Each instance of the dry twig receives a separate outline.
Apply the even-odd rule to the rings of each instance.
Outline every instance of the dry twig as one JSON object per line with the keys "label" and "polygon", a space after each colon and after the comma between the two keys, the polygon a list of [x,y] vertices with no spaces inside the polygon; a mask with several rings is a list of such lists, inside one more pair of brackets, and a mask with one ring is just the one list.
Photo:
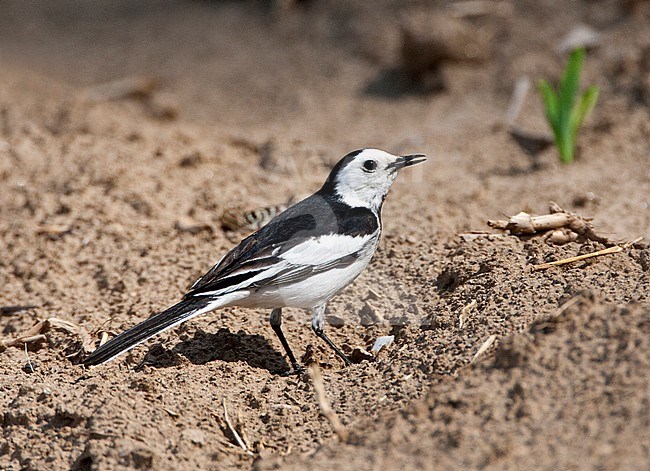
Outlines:
{"label": "dry twig", "polygon": [[465,323],[470,316],[471,312],[475,309],[477,305],[477,301],[476,300],[472,300],[469,304],[462,308],[461,312],[459,316],[459,329],[463,329]]}
{"label": "dry twig", "polygon": [[41,333],[43,330],[45,325],[45,321],[40,321],[37,323],[24,333],[18,337],[13,339],[4,340],[0,340],[0,352],[5,350],[11,347],[15,347],[24,344],[25,346],[30,343],[35,343],[46,339],[45,335]]}
{"label": "dry twig", "polygon": [[341,422],[336,412],[332,409],[325,392],[321,370],[317,363],[312,363],[308,368],[308,372],[313,384],[315,393],[316,399],[323,415],[330,423],[333,430],[341,441],[347,440],[348,432]]}
{"label": "dry twig", "polygon": [[22,345],[33,344],[47,339],[46,333],[54,329],[59,329],[78,337],[82,345],[82,349],[86,351],[92,351],[93,343],[88,333],[84,328],[65,320],[54,317],[39,321],[28,330],[17,338],[5,340],[0,340],[0,353],[8,348]]}
{"label": "dry twig", "polygon": [[496,339],[498,337],[494,334],[491,334],[483,343],[475,354],[470,363],[473,364],[476,362],[479,357],[489,349]]}
{"label": "dry twig", "polygon": [[227,409],[225,396],[222,401],[224,412],[224,418],[227,426],[229,430],[236,442],[239,447],[247,453],[253,455],[249,450],[230,420],[229,415]]}
{"label": "dry twig", "polygon": [[536,270],[546,269],[555,266],[559,266],[607,254],[611,254],[620,252],[643,239],[642,237],[622,245],[618,245],[586,254],[541,264],[535,265],[532,267]]}
{"label": "dry twig", "polygon": [[106,331],[102,331],[100,337],[99,347],[100,347],[106,343],[109,339],[109,333]]}

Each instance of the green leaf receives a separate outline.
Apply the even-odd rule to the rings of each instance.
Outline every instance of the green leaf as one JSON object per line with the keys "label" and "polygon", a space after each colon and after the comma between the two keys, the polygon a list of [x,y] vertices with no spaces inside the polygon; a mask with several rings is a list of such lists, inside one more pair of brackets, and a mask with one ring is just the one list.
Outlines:
{"label": "green leaf", "polygon": [[558,114],[558,99],[557,95],[550,84],[545,80],[541,79],[538,84],[538,88],[542,97],[545,107],[547,118],[553,128],[557,122]]}
{"label": "green leaf", "polygon": [[585,48],[578,48],[571,53],[564,73],[560,85],[558,93],[558,103],[559,109],[558,124],[562,132],[570,133],[570,124],[572,111],[575,103],[575,99],[579,89],[580,73],[584,62]]}
{"label": "green leaf", "polygon": [[575,141],[569,133],[565,133],[558,136],[556,134],[556,145],[558,149],[560,155],[560,159],[562,163],[571,163],[573,160],[575,148]]}
{"label": "green leaf", "polygon": [[596,86],[590,86],[585,91],[572,111],[570,123],[571,127],[571,133],[574,139],[579,128],[588,114],[589,114],[596,104],[599,96],[599,88]]}
{"label": "green leaf", "polygon": [[577,133],[584,119],[593,108],[597,102],[599,90],[594,86],[590,87],[578,98],[581,71],[586,53],[583,47],[575,50],[570,54],[557,91],[545,80],[539,80],[538,88],[544,104],[547,119],[553,132],[555,143],[560,155],[560,160],[565,164],[573,161],[576,145]]}

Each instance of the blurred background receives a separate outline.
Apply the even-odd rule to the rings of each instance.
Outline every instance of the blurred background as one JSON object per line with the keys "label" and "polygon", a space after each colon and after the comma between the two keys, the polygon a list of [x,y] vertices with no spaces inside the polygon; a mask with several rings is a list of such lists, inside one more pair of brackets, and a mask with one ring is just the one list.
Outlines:
{"label": "blurred background", "polygon": [[[368,143],[408,148],[426,143],[429,136],[506,117],[509,100],[518,79],[557,78],[569,47],[585,44],[599,60],[587,59],[585,81],[597,84],[634,104],[649,106],[648,80],[636,80],[636,75],[649,74],[648,2],[639,0],[573,0],[561,3],[548,0],[495,1],[333,0],[162,1],[141,2],[118,0],[109,2],[59,1],[4,1],[0,6],[0,58],[3,64],[17,64],[48,78],[81,89],[134,76],[145,80],[143,93],[156,93],[167,118],[191,120],[264,139],[277,134],[333,147],[336,153]],[[534,128],[544,130],[543,115],[523,112]],[[536,95],[525,104],[539,112]]]}

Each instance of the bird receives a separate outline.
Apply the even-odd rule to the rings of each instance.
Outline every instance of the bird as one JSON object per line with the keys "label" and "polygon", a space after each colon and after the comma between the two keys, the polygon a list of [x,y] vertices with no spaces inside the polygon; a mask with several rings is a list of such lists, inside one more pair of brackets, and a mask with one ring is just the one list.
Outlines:
{"label": "bird", "polygon": [[178,303],[130,328],[96,349],[83,360],[85,367],[96,366],[112,360],[154,336],[198,316],[222,307],[233,306],[271,309],[270,325],[283,347],[292,367],[286,374],[304,372],[304,367],[298,362],[281,328],[283,308],[300,308],[312,312],[312,331],[329,346],[347,367],[352,362],[324,332],[325,308],[328,301],[355,280],[368,265],[376,250],[382,230],[381,209],[390,188],[401,169],[424,162],[426,158],[424,154],[398,156],[378,149],[364,148],[349,153],[334,165],[322,187],[313,194],[278,214],[264,226],[245,238],[208,271],[194,282]]}

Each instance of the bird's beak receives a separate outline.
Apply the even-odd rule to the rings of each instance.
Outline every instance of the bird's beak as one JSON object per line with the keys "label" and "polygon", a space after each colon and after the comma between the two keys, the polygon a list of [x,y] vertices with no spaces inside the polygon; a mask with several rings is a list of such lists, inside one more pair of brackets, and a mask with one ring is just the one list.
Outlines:
{"label": "bird's beak", "polygon": [[396,170],[409,166],[415,165],[424,162],[426,159],[424,154],[413,154],[411,155],[401,156],[396,159],[393,163],[389,164],[388,168],[393,168]]}

